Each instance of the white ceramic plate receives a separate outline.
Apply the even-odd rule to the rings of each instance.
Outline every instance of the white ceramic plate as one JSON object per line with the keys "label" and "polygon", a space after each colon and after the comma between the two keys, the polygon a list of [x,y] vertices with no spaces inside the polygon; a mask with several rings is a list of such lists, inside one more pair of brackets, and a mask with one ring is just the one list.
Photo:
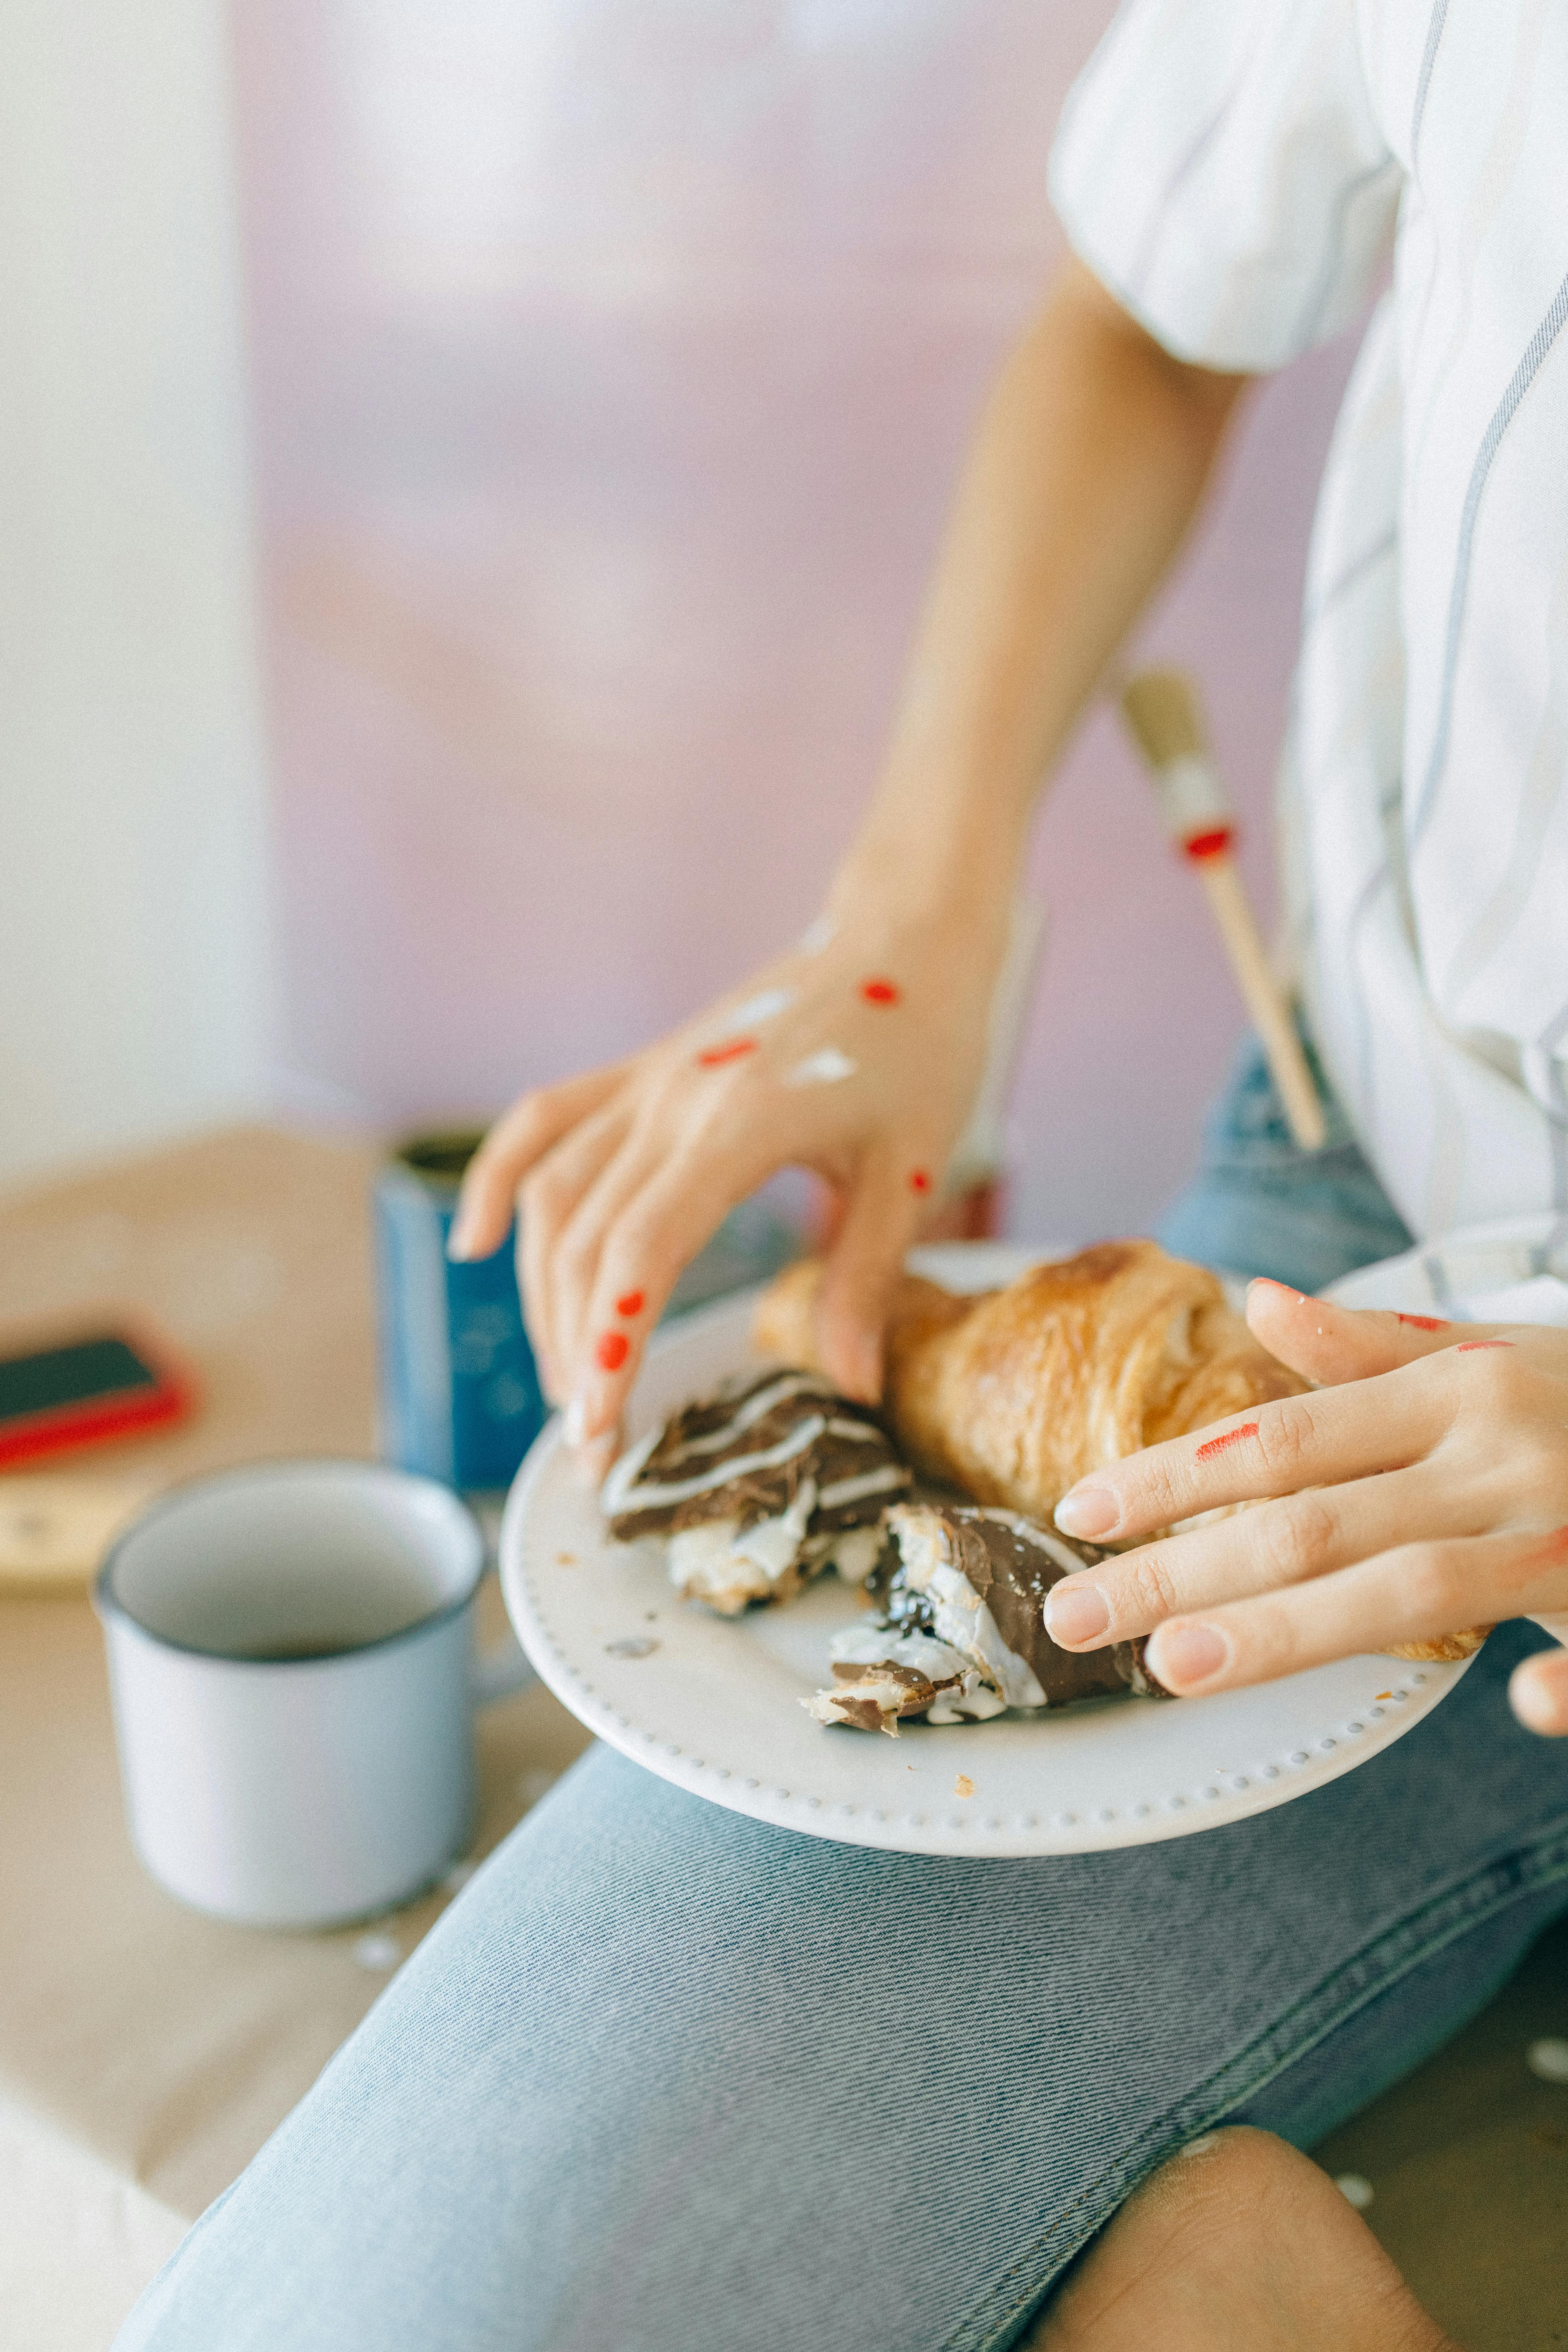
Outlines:
{"label": "white ceramic plate", "polygon": [[[1094,1851],[1163,1840],[1245,1818],[1320,1787],[1378,1753],[1433,1709],[1466,1669],[1367,1655],[1252,1690],[1167,1705],[1110,1698],[1056,1714],[950,1727],[908,1726],[898,1738],[818,1727],[797,1703],[828,1680],[828,1637],[859,1612],[855,1593],[829,1574],[793,1604],[724,1622],[673,1596],[658,1544],[618,1547],[607,1539],[594,1494],[579,1483],[552,1420],[527,1457],[507,1503],[500,1547],[502,1589],[517,1633],[542,1679],[591,1730],[632,1759],[689,1791],[775,1825],[856,1844],[924,1853],[1017,1856]],[[747,1362],[752,1293],[691,1316],[656,1339],[634,1394],[627,1425],[633,1438]],[[960,1289],[1008,1280],[1051,1253],[980,1244],[914,1253],[914,1267]]]}

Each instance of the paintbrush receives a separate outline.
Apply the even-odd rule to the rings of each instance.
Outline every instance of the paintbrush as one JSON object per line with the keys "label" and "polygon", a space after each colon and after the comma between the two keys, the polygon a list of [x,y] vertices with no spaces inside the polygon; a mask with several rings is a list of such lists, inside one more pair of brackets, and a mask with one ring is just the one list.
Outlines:
{"label": "paintbrush", "polygon": [[1148,765],[1166,832],[1199,876],[1248,1013],[1260,1037],[1295,1140],[1303,1150],[1318,1150],[1326,1140],[1326,1118],[1283,992],[1271,968],[1235,856],[1236,826],[1233,811],[1212,754],[1196,684],[1184,671],[1152,668],[1130,678],[1120,693],[1121,710]]}

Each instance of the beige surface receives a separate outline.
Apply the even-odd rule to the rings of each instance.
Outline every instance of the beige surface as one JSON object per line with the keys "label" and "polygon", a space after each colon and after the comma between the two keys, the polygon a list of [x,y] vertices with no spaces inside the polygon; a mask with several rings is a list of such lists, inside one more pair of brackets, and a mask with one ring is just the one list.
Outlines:
{"label": "beige surface", "polygon": [[[353,1957],[362,1930],[300,1938],[227,1928],[187,1913],[147,1882],[128,1849],[120,1809],[101,1644],[87,1600],[75,1594],[0,1600],[0,2342],[37,2352],[103,2352],[117,2318],[193,2215],[232,2178],[310,2083],[385,1980]],[[263,1454],[371,1450],[372,1354],[364,1194],[374,1153],[253,1133],[220,1137],[0,1207],[0,1295],[5,1319],[119,1300],[153,1314],[198,1364],[208,1400],[201,1421],[166,1438],[102,1451],[93,1477],[154,1481]],[[1424,2297],[1472,2352],[1543,2352],[1568,2342],[1568,2088],[1537,2082],[1523,2063],[1531,2039],[1568,2036],[1568,1927],[1561,1927],[1466,2036],[1318,2151],[1331,2171],[1363,2173],[1374,2187],[1369,2218]],[[482,1813],[473,1852],[485,1852],[584,1743],[584,1734],[541,1688],[498,1706],[480,1724]],[[407,1952],[447,1899],[439,1892],[381,1924]],[[493,1580],[483,1597],[486,1634],[500,1623]]]}
{"label": "beige surface", "polygon": [[[273,1936],[232,1928],[191,1915],[148,1882],[130,1852],[121,1811],[100,1633],[81,1588],[61,1596],[0,1600],[0,2339],[35,2352],[100,2352],[123,2309],[188,2221],[226,2184],[307,2087],[386,1979],[354,1958],[362,1928],[320,1937]],[[147,1310],[194,1360],[205,1388],[203,1414],[181,1431],[78,1456],[90,1486],[151,1485],[264,1454],[371,1452],[373,1360],[364,1190],[375,1154],[251,1132],[209,1139],[0,1207],[0,1326],[58,1308],[121,1304]],[[493,1706],[479,1722],[481,1812],[471,1853],[488,1852],[587,1740],[548,1693],[538,1687]],[[377,1924],[406,1953],[449,1898],[440,1891]],[[481,1597],[481,1632],[489,1639],[505,1625],[492,1579]],[[25,1482],[0,1478],[0,1513]]]}

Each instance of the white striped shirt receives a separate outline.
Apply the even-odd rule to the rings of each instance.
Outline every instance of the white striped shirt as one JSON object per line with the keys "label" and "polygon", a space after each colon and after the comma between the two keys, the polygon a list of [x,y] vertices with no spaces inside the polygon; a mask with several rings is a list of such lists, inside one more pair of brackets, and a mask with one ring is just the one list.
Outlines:
{"label": "white striped shirt", "polygon": [[1053,194],[1076,249],[1104,283],[1175,354],[1224,370],[1269,371],[1353,320],[1393,250],[1393,285],[1375,310],[1348,389],[1325,473],[1309,561],[1301,656],[1282,773],[1281,845],[1300,985],[1331,1077],[1385,1186],[1418,1236],[1529,1210],[1555,1212],[1558,1241],[1568,1238],[1568,0],[1129,0],[1068,101],[1052,163]]}

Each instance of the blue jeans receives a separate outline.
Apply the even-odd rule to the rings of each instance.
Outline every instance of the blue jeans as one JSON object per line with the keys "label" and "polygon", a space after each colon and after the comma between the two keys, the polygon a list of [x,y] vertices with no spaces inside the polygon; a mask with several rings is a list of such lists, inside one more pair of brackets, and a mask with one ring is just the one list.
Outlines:
{"label": "blue jeans", "polygon": [[[842,2341],[877,2352],[996,2352],[1019,2339],[1061,2271],[1147,2172],[1218,2120],[1248,2120],[1309,2146],[1445,2041],[1485,2002],[1568,1898],[1568,1744],[1538,1741],[1514,1725],[1503,1691],[1510,1667],[1544,1636],[1507,1628],[1432,1717],[1339,1782],[1248,1822],[1135,1851],[1024,1862],[936,1860],[868,1852],[771,1829],[689,1797],[604,1748],[593,1750],[487,1862],[246,2173],[198,2222],[126,2323],[116,2352],[791,2352]],[[1397,1228],[1368,1171],[1334,1146],[1328,1197],[1313,1161],[1259,1150],[1268,1126],[1251,1118],[1242,1164],[1268,1180],[1231,1226],[1215,1217],[1220,1261],[1320,1281],[1354,1263],[1373,1222]],[[1330,1265],[1340,1184],[1355,1194],[1346,1245]],[[1258,1078],[1247,1067],[1238,1096],[1258,1109]]]}

